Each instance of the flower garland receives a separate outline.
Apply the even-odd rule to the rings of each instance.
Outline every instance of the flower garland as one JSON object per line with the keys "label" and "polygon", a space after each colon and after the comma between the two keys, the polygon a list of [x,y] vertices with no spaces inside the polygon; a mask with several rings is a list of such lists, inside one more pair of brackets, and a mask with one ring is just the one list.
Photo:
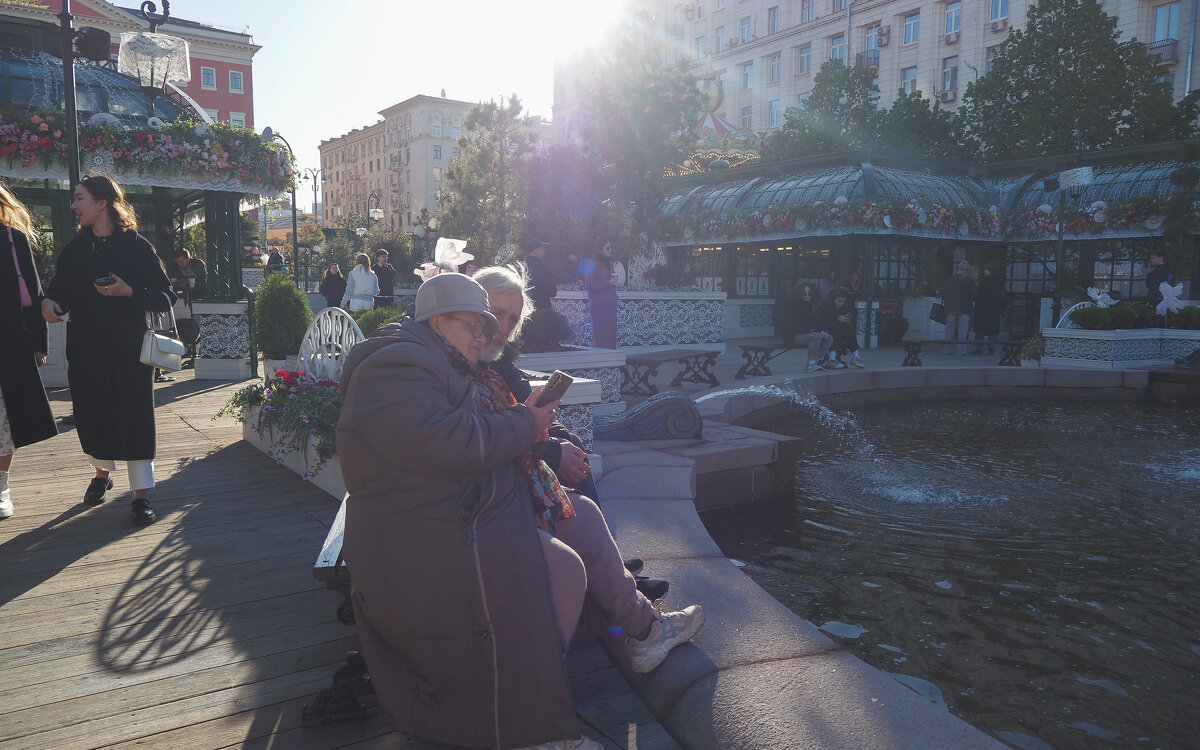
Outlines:
{"label": "flower garland", "polygon": [[312,441],[316,457],[303,474],[305,480],[317,475],[336,452],[336,429],[343,403],[343,396],[336,381],[319,379],[309,374],[280,370],[276,371],[274,379],[265,383],[255,383],[236,391],[213,419],[229,414],[241,423],[251,422],[251,428],[259,435],[268,434],[272,440],[270,455],[280,461],[290,453],[307,454],[307,447]]}
{"label": "flower garland", "polygon": [[[910,199],[883,199],[851,201],[843,197],[806,205],[772,205],[759,211],[731,210],[676,217],[666,224],[667,239],[693,241],[742,239],[763,236],[787,236],[830,233],[904,233],[969,238],[1047,238],[1057,234],[1057,211],[1047,204],[1002,215],[994,205],[985,210],[972,206],[944,206],[919,195]],[[1144,234],[1161,230],[1166,210],[1166,198],[1131,198],[1107,202],[1097,201],[1085,207],[1071,206],[1065,212],[1064,232],[1073,236],[1096,235],[1107,232]],[[1196,202],[1189,217],[1189,227],[1200,228],[1200,202]]]}
{"label": "flower garland", "polygon": [[[261,188],[266,192],[277,193],[290,188],[293,180],[293,159],[286,149],[273,142],[264,142],[252,129],[226,122],[200,123],[185,118],[142,130],[122,125],[113,117],[100,116],[79,127],[80,150],[102,165],[102,171],[113,170],[127,178],[132,176],[180,177],[201,182],[225,178]],[[0,155],[9,165],[57,167],[66,168],[68,149],[65,117],[61,112],[45,111],[28,114],[4,110],[0,115]]]}

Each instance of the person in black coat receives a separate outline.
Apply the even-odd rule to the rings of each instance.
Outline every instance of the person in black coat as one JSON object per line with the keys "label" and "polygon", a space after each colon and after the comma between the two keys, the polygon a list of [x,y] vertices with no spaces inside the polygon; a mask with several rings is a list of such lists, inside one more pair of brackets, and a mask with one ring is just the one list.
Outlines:
{"label": "person in black coat", "polygon": [[1145,282],[1147,289],[1147,305],[1153,309],[1162,301],[1163,296],[1160,290],[1161,283],[1174,284],[1174,277],[1172,268],[1166,263],[1163,251],[1155,250],[1150,253],[1148,264],[1149,270]]}
{"label": "person in black coat", "polygon": [[[975,341],[980,343],[989,339],[995,343],[1000,330],[1001,311],[1007,306],[1007,296],[1004,289],[1004,283],[999,273],[999,265],[994,262],[987,262],[983,268],[983,275],[979,282],[974,311],[973,325]],[[972,350],[972,354],[983,354],[983,349],[981,345]],[[994,343],[988,347],[988,354],[994,354],[995,348]]]}
{"label": "person in black coat", "polygon": [[333,308],[339,306],[346,291],[347,281],[341,273],[339,264],[333,262],[327,270],[319,286],[319,292],[326,300],[328,307]]}
{"label": "person in black coat", "polygon": [[594,348],[616,349],[617,345],[618,298],[614,268],[613,248],[610,241],[602,238],[595,243],[595,250],[591,255],[581,261],[580,269],[584,277],[584,287],[588,293],[589,312],[592,325],[592,339]]}
{"label": "person in black coat", "polygon": [[[944,281],[942,287],[943,302],[946,314],[945,337],[947,342],[953,341],[966,342],[968,334],[971,316],[978,289],[976,283],[970,276],[970,263],[964,259],[957,265],[957,272]],[[961,356],[967,355],[966,343],[959,343],[957,353]],[[951,343],[945,345],[945,354],[952,354]]]}
{"label": "person in black coat", "polygon": [[819,329],[830,333],[833,337],[831,352],[835,355],[831,362],[836,369],[845,369],[847,365],[842,356],[848,353],[852,355],[851,364],[855,367],[861,369],[865,367],[860,357],[856,331],[855,312],[848,290],[842,287],[834,287],[817,306],[815,311]]}
{"label": "person in black coat", "polygon": [[379,283],[379,296],[392,298],[395,294],[394,287],[397,271],[389,262],[389,252],[381,247],[375,254],[375,264],[371,269],[377,276]]}
{"label": "person in black coat", "polygon": [[28,238],[36,238],[30,213],[4,185],[0,184],[0,258],[0,350],[3,354],[0,358],[0,520],[14,515],[8,476],[16,449],[56,436],[57,430],[46,393],[37,371],[46,361],[48,339],[46,323],[39,313],[42,289]]}
{"label": "person in black coat", "polygon": [[72,209],[80,219],[81,231],[65,246],[57,262],[57,270],[41,306],[44,319],[57,323],[65,312],[71,313],[67,328],[68,376],[80,445],[97,472],[84,495],[86,504],[100,504],[113,484],[110,474],[118,460],[126,462],[133,496],[133,523],[143,526],[156,520],[147,493],[154,486],[155,425],[152,368],[140,361],[143,336],[148,329],[147,313],[166,313],[176,301],[167,274],[151,243],[136,232],[136,217],[120,186],[103,175],[84,178],[75,190]]}

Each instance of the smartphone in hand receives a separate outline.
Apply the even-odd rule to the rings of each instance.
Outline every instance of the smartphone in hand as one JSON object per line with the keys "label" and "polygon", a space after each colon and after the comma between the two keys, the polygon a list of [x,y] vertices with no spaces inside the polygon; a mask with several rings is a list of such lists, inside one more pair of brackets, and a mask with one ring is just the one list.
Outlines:
{"label": "smartphone in hand", "polygon": [[536,405],[541,406],[554,401],[560,400],[573,382],[573,378],[560,370],[555,370],[550,377],[539,396]]}
{"label": "smartphone in hand", "polygon": [[105,287],[110,286],[116,283],[116,281],[111,275],[106,275],[101,277],[94,280],[94,284],[98,286]]}

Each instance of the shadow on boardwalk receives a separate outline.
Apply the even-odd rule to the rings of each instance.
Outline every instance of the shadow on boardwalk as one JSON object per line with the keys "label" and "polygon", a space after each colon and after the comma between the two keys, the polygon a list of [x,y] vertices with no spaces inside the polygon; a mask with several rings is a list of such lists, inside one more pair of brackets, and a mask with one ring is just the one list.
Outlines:
{"label": "shadow on boardwalk", "polygon": [[[378,718],[308,730],[300,728],[301,711],[356,645],[353,629],[335,620],[339,596],[320,587],[311,577],[311,564],[338,506],[331,498],[240,442],[240,428],[231,420],[210,420],[236,386],[184,379],[157,389],[158,485],[151,496],[160,521],[142,529],[130,525],[130,494],[121,466],[107,503],[94,508],[81,503],[91,473],[72,430],[18,452],[12,477],[15,516],[0,525],[0,691],[5,697],[5,719],[0,725],[0,744],[5,748],[313,748],[416,748]],[[573,683],[586,733],[603,737],[607,747],[676,748],[595,646],[572,656]],[[52,398],[57,416],[71,410],[65,392]]]}

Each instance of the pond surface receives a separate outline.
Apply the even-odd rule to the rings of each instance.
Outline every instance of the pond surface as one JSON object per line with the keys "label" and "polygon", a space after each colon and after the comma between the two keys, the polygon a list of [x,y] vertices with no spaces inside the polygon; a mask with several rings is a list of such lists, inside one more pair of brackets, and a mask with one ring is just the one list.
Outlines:
{"label": "pond surface", "polygon": [[762,428],[807,438],[807,457],[798,464],[795,497],[704,514],[709,530],[728,556],[748,563],[745,570],[770,593],[866,662],[892,674],[992,736],[1024,750],[1087,748],[1200,748],[1200,409],[1123,404],[979,401],[922,403],[864,407],[837,418],[794,417]]}

